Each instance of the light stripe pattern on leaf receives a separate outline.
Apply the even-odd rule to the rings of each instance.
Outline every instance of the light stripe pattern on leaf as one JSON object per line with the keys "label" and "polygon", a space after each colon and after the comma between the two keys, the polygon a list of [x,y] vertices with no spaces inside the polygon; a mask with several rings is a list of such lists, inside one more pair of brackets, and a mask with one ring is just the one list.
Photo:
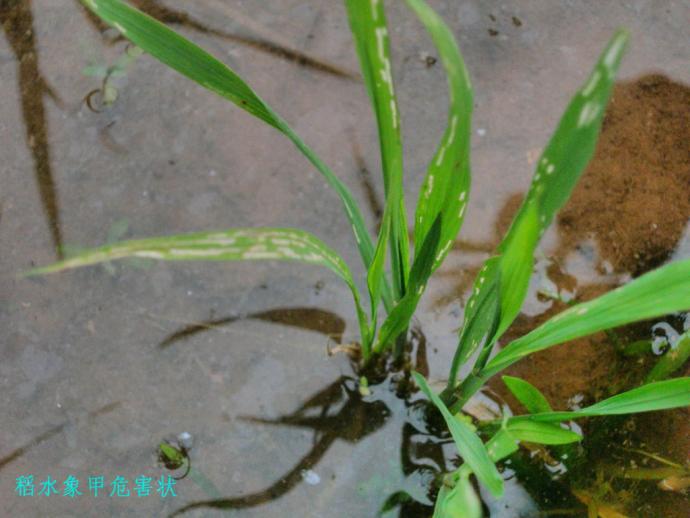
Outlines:
{"label": "light stripe pattern on leaf", "polygon": [[550,319],[534,330],[504,347],[483,369],[483,375],[490,376],[530,354],[567,341],[572,340],[603,330],[642,320],[654,318],[678,311],[690,309],[690,259],[671,263],[644,275],[627,284],[591,301],[576,305]]}
{"label": "light stripe pattern on leaf", "polygon": [[473,94],[468,72],[452,32],[436,12],[422,0],[407,0],[408,5],[416,14],[427,30],[438,52],[448,79],[449,109],[447,125],[436,153],[428,167],[428,171],[421,189],[416,210],[414,235],[415,239],[415,253],[417,254],[434,222],[441,215],[442,231],[437,247],[432,273],[438,268],[450,249],[462,224],[468,199],[470,184],[470,151],[471,119],[473,104]]}
{"label": "light stripe pattern on leaf", "polygon": [[495,289],[492,282],[481,283],[475,280],[474,290],[467,304],[461,336],[449,379],[448,391],[453,390],[460,365],[469,359],[475,351],[478,343],[474,337],[467,336],[466,331],[472,329],[471,321],[480,317],[478,306],[474,301],[485,296],[484,290],[494,289],[494,301],[491,305],[498,314],[494,333],[484,344],[485,351],[479,356],[477,367],[481,368],[488,357],[494,344],[516,317],[525,297],[534,262],[533,254],[539,240],[556,213],[569,197],[582,172],[593,154],[607,103],[611,93],[615,77],[627,43],[628,33],[619,29],[608,43],[589,77],[570,102],[539,161],[529,190],[508,232],[497,249],[498,261],[492,272],[481,269],[478,279],[489,274],[500,275],[499,287]]}
{"label": "light stripe pattern on leaf", "polygon": [[[368,329],[367,318],[361,306],[358,292],[349,269],[339,255],[313,235],[300,229],[286,228],[260,228],[240,228],[223,231],[198,233],[125,241],[85,251],[63,261],[31,271],[28,275],[45,274],[130,257],[138,257],[169,261],[246,261],[265,260],[294,261],[323,266],[330,269],[348,285],[355,301],[363,342],[368,343]],[[369,351],[363,349],[363,353],[367,356]]]}
{"label": "light stripe pattern on leaf", "polygon": [[394,86],[390,56],[388,29],[383,1],[359,0],[346,0],[345,3],[366,89],[372,104],[377,122],[387,209],[390,213],[390,231],[391,267],[396,301],[404,295],[409,271],[409,246],[402,184],[403,180],[402,145],[400,127],[400,118]]}

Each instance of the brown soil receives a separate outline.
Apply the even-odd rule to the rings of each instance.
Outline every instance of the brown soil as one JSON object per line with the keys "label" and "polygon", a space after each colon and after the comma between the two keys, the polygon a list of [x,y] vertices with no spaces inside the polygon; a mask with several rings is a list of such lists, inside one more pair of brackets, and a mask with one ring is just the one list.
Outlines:
{"label": "brown soil", "polygon": [[595,156],[558,219],[562,250],[566,252],[588,237],[595,237],[599,243],[602,260],[608,261],[616,272],[627,272],[638,275],[656,266],[665,260],[673,249],[687,224],[690,210],[690,89],[659,75],[650,75],[633,82],[617,85],[607,111]]}

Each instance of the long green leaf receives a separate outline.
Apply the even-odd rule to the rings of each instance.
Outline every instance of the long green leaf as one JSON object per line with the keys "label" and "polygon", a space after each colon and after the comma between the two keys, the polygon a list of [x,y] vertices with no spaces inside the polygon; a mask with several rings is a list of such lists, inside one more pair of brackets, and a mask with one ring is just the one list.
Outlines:
{"label": "long green leaf", "polygon": [[451,479],[444,482],[438,493],[434,510],[433,518],[482,518],[482,507],[481,502],[469,478],[469,470],[461,470],[456,477],[451,477]]}
{"label": "long green leaf", "polygon": [[512,342],[500,351],[482,370],[482,376],[490,376],[528,355],[541,350],[600,331],[638,321],[661,316],[678,311],[690,309],[690,259],[671,263],[644,275],[621,287],[591,301],[576,305],[552,318],[526,335]]}
{"label": "long green leaf", "polygon": [[517,439],[521,441],[539,444],[552,445],[561,445],[581,441],[583,437],[572,431],[560,427],[559,425],[543,422],[525,420],[509,421],[506,424],[506,429]]}
{"label": "long green leaf", "polygon": [[[28,275],[45,274],[130,257],[139,257],[170,261],[232,261],[265,260],[294,261],[323,266],[330,269],[348,285],[355,301],[363,342],[368,343],[368,331],[367,318],[361,306],[358,292],[349,269],[338,254],[314,236],[302,230],[289,228],[238,228],[219,232],[207,232],[125,241],[85,251],[66,260],[30,271]],[[369,351],[363,348],[363,354],[367,357]]]}
{"label": "long green leaf", "polygon": [[546,398],[538,389],[528,382],[519,378],[510,376],[503,376],[502,379],[511,392],[524,406],[530,413],[537,413],[548,412],[552,410],[551,406]]}
{"label": "long green leaf", "polygon": [[[620,29],[611,39],[586,82],[572,99],[561,119],[557,128],[540,159],[529,190],[509,230],[497,250],[500,258],[497,270],[500,274],[500,286],[496,292],[494,305],[501,309],[495,333],[484,345],[485,353],[480,356],[479,367],[487,358],[492,346],[508,327],[518,314],[526,293],[533,266],[533,255],[536,245],[556,213],[569,197],[578,179],[593,154],[606,107],[620,62],[627,43],[628,33]],[[493,285],[490,278],[484,284],[475,282],[475,290],[468,303],[462,334],[449,381],[449,389],[454,386],[459,366],[466,361],[476,349],[477,345],[465,335],[465,329],[471,329],[469,323],[478,316],[478,309],[471,308],[472,300],[481,297],[483,290],[488,289]]]}
{"label": "long green leaf", "polygon": [[441,222],[440,215],[425,238],[425,244],[415,258],[409,277],[409,288],[406,294],[395,306],[389,314],[383,324],[374,347],[374,352],[379,353],[389,347],[395,338],[407,328],[426,286],[426,281],[430,275],[434,262],[436,246],[441,234]]}
{"label": "long green leaf", "polygon": [[630,414],[671,409],[690,405],[690,376],[647,384],[604,400],[585,408],[576,411],[550,412],[530,415],[511,417],[508,423],[514,423],[522,421],[544,422],[548,423],[565,421],[585,417]]}
{"label": "long green leaf", "polygon": [[[468,480],[472,471],[468,464],[463,464],[459,469],[445,477],[444,483],[437,497],[433,518],[445,518],[449,517],[468,518],[475,516],[481,516],[481,508],[477,510],[475,501],[476,495]],[[514,453],[518,448],[518,440],[503,426],[486,442],[486,447],[490,460],[494,463]],[[457,491],[453,490],[459,485]]]}
{"label": "long green leaf", "polygon": [[449,103],[448,120],[446,128],[438,148],[430,164],[420,193],[416,210],[414,235],[415,239],[415,252],[417,255],[435,219],[441,215],[443,231],[437,246],[435,261],[432,272],[440,265],[451,247],[462,224],[470,186],[470,151],[471,119],[473,104],[473,93],[467,70],[453,33],[436,12],[423,0],[407,0],[407,4],[414,11],[429,33],[445,69],[448,81]]}
{"label": "long green leaf", "polygon": [[[395,199],[399,186],[394,186],[389,192],[381,223],[374,257],[367,271],[367,283],[370,300],[370,322],[369,339],[372,340],[376,337],[377,323],[378,307],[385,278],[386,250],[391,231],[393,216],[393,209],[394,205],[390,202]],[[367,343],[367,348],[371,345]]]}
{"label": "long green leaf", "polygon": [[440,411],[444,418],[461,456],[482,484],[486,486],[496,498],[501,498],[503,491],[503,481],[485,446],[470,425],[452,415],[448,409],[437,395],[431,390],[423,376],[413,371],[413,377],[420,388]]}
{"label": "long green leaf", "polygon": [[[402,145],[400,133],[400,119],[393,81],[390,57],[389,38],[383,1],[359,0],[346,0],[345,3],[365,85],[375,113],[378,127],[384,183],[386,195],[386,203],[391,205],[391,230],[390,234],[391,262],[396,299],[400,299],[404,295],[409,271],[409,246],[402,183],[403,174],[402,159]],[[396,193],[392,198],[390,192]]]}
{"label": "long green leaf", "polygon": [[[285,134],[316,168],[339,196],[351,224],[365,267],[369,268],[374,254],[374,246],[360,210],[349,190],[326,165],[301,139],[279,115],[264,101],[229,67],[196,45],[158,21],[119,0],[82,0],[84,4],[103,20],[117,29],[130,41],[165,64],[211,91],[230,101]],[[389,288],[384,285],[384,296],[387,306],[391,305]]]}

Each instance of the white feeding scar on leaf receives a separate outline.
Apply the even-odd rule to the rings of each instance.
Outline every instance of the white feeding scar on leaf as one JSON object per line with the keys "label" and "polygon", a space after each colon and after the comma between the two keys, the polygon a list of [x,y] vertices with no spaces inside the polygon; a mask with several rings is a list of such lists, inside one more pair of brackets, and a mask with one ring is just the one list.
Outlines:
{"label": "white feeding scar on leaf", "polygon": [[577,124],[578,129],[579,128],[590,125],[593,121],[594,122],[599,113],[601,109],[601,105],[595,101],[589,100],[583,107],[580,112]]}
{"label": "white feeding scar on leaf", "polygon": [[222,248],[196,249],[183,249],[171,248],[168,252],[171,256],[186,257],[200,257],[217,256],[229,253],[239,253],[242,251],[236,248],[232,249]]}
{"label": "white feeding scar on leaf", "polygon": [[392,80],[391,67],[389,59],[385,56],[385,39],[387,36],[387,31],[386,27],[377,27],[375,30],[377,41],[377,49],[378,55],[383,67],[380,71],[383,82],[387,84],[390,97],[394,95]]}
{"label": "white feeding scar on leaf", "polygon": [[611,47],[604,57],[603,63],[607,69],[610,74],[613,72],[613,67],[618,56],[619,56],[626,41],[625,38],[620,37],[615,40]]}
{"label": "white feeding scar on leaf", "polygon": [[371,0],[371,7],[373,14],[374,18],[374,22],[378,20],[378,4],[380,0]]}
{"label": "white feeding scar on leaf", "polygon": [[598,83],[601,77],[599,70],[595,70],[589,79],[589,80],[581,92],[584,97],[588,97],[592,94]]}
{"label": "white feeding scar on leaf", "polygon": [[390,99],[390,107],[392,115],[392,124],[394,129],[397,129],[398,121],[397,111],[397,107],[394,99]]}
{"label": "white feeding scar on leaf", "polygon": [[280,247],[278,250],[279,253],[286,257],[293,259],[299,259],[301,256],[292,249],[290,248],[284,247]]}
{"label": "white feeding scar on leaf", "polygon": [[436,166],[440,166],[443,161],[445,155],[446,149],[450,143],[454,141],[456,128],[458,120],[457,114],[451,118],[451,123],[449,132],[448,137],[443,145],[439,151],[436,162]]}
{"label": "white feeding scar on leaf", "polygon": [[432,191],[433,190],[434,176],[433,174],[432,174],[428,176],[427,183],[427,187],[424,194],[425,200],[429,198]]}
{"label": "white feeding scar on leaf", "polygon": [[436,257],[435,261],[437,262],[441,260],[441,259],[449,249],[452,245],[452,241],[448,241],[444,247],[440,250]]}
{"label": "white feeding scar on leaf", "polygon": [[135,252],[135,256],[144,258],[159,259],[164,259],[165,255],[159,252],[149,251],[138,251],[140,252]]}

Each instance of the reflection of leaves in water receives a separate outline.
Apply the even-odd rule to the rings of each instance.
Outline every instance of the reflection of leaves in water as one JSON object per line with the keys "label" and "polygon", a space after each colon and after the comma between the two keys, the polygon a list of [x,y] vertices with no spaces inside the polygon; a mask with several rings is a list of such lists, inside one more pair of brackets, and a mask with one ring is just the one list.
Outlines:
{"label": "reflection of leaves in water", "polygon": [[[191,503],[174,513],[179,514],[198,508],[235,509],[259,506],[283,496],[302,481],[305,472],[313,468],[327,452],[335,441],[341,440],[354,444],[382,428],[391,416],[391,411],[384,401],[361,395],[358,379],[342,376],[326,387],[311,396],[293,413],[274,419],[252,416],[240,418],[253,424],[297,428],[311,430],[313,434],[313,446],[293,467],[266,489],[247,495]],[[345,327],[345,321],[335,314],[315,308],[300,307],[296,308],[279,308],[242,316],[232,316],[193,324],[185,327],[168,336],[159,346],[164,347],[202,332],[245,319],[255,319],[320,332],[340,344]],[[407,476],[417,471],[432,472],[445,468],[441,441],[419,439],[419,435],[426,435],[406,422],[403,432],[403,445],[400,453],[404,464],[403,473]],[[425,338],[420,329],[412,328],[412,349],[416,351],[415,358],[418,369],[427,370]],[[397,502],[401,518],[420,516],[422,511],[430,512],[429,506],[412,499],[404,502]],[[401,406],[400,412],[404,414],[408,401],[396,397],[392,400]],[[394,393],[396,387],[392,384],[387,389]]]}
{"label": "reflection of leaves in water", "polygon": [[25,126],[27,143],[34,161],[34,177],[39,189],[45,216],[58,257],[62,258],[61,252],[62,240],[58,203],[58,196],[51,168],[47,121],[43,100],[46,95],[60,105],[60,99],[45,80],[39,68],[38,51],[33,26],[33,15],[31,7],[31,0],[3,0],[0,4],[0,22],[18,65],[18,87],[21,100],[22,115]]}
{"label": "reflection of leaves in water", "polygon": [[311,429],[314,433],[314,443],[309,452],[300,459],[296,465],[268,488],[251,494],[232,498],[224,498],[192,503],[178,510],[175,514],[179,514],[199,508],[234,509],[258,506],[283,496],[302,481],[304,472],[314,467],[321,459],[336,440],[340,439],[351,443],[355,443],[382,428],[390,416],[391,412],[382,400],[365,401],[360,394],[356,380],[343,376],[311,397],[294,413],[274,419],[267,419],[255,417],[245,417],[244,420],[258,424]]}
{"label": "reflection of leaves in water", "polygon": [[84,100],[88,108],[92,111],[96,113],[101,111],[100,107],[109,107],[113,105],[119,96],[119,92],[116,82],[117,78],[126,77],[128,68],[143,54],[143,50],[134,46],[128,45],[122,54],[113,64],[109,66],[93,62],[81,71],[84,75],[101,79],[101,87],[93,90],[86,95]]}
{"label": "reflection of leaves in water", "polygon": [[257,320],[289,326],[322,333],[337,343],[341,343],[346,322],[339,316],[329,311],[307,307],[297,307],[295,308],[277,308],[241,316],[231,316],[195,323],[182,328],[167,337],[158,346],[162,348],[167,347],[180,340],[189,338],[197,334],[231,324],[237,321],[250,319]]}
{"label": "reflection of leaves in water", "polygon": [[[163,23],[178,25],[197,32],[217,37],[252,48],[294,63],[300,66],[342,78],[353,79],[357,77],[354,73],[330,63],[262,37],[241,35],[211,28],[195,19],[183,11],[175,10],[163,5],[157,0],[132,0],[131,3],[140,10]],[[82,7],[88,21],[100,32],[104,32],[108,28],[100,19],[83,6]],[[122,38],[118,37],[116,41]]]}
{"label": "reflection of leaves in water", "polygon": [[[454,468],[453,462],[447,463],[442,447],[450,439],[435,437],[439,430],[425,422],[427,405],[425,401],[410,401],[396,397],[396,383],[389,377],[377,386],[374,397],[362,397],[358,389],[357,378],[342,376],[331,384],[312,395],[295,412],[273,419],[252,416],[239,418],[255,424],[305,429],[313,432],[313,446],[287,473],[280,476],[269,488],[247,495],[214,499],[191,503],[176,511],[174,515],[201,508],[226,509],[236,509],[260,506],[283,496],[302,481],[306,471],[313,469],[338,439],[354,445],[380,430],[386,425],[393,414],[409,416],[403,427],[401,454],[404,480],[400,486],[399,474],[395,475],[395,481],[389,480],[390,468],[384,468],[384,473],[375,475],[368,481],[362,481],[360,487],[373,498],[385,499],[388,491],[392,494],[385,501],[386,514],[397,511],[398,518],[415,518],[432,514],[431,495],[434,491],[432,482],[437,476]],[[398,464],[390,460],[393,468]],[[383,399],[375,399],[377,395]]]}

